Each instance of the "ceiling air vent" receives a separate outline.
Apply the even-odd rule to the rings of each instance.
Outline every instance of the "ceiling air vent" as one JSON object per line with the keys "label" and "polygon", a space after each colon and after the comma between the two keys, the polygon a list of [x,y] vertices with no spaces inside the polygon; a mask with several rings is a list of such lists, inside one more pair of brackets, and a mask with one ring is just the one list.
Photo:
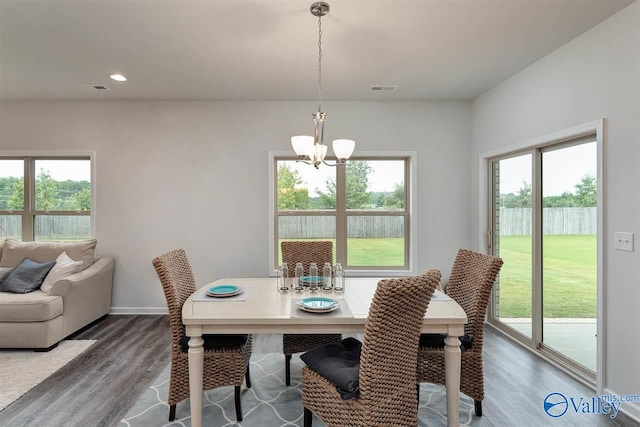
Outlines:
{"label": "ceiling air vent", "polygon": [[82,89],[89,90],[110,91],[110,88],[104,85],[100,84],[81,84],[79,85]]}
{"label": "ceiling air vent", "polygon": [[396,89],[398,87],[395,85],[374,85],[376,86],[371,86],[370,90],[373,91],[392,91]]}

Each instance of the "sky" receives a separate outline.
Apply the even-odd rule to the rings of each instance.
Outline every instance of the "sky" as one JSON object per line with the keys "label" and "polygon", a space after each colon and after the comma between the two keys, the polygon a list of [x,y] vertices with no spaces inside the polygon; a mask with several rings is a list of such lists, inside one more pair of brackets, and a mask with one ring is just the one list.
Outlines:
{"label": "sky", "polygon": [[[50,172],[51,177],[57,181],[64,181],[68,180],[79,181],[90,181],[90,160],[83,161],[73,160],[36,160],[36,167],[38,172],[42,168]],[[23,160],[0,160],[0,177],[22,177],[24,172]]]}
{"label": "sky", "polygon": [[[543,196],[551,196],[560,195],[564,192],[575,193],[575,186],[587,174],[597,178],[597,146],[594,142],[543,153]],[[500,193],[505,194],[512,193],[516,194],[524,182],[531,185],[532,179],[531,154],[500,160]]]}
{"label": "sky", "polygon": [[[400,160],[396,161],[390,161],[369,161],[369,165],[373,167],[374,171],[368,175],[368,190],[372,192],[392,192],[396,183],[403,183],[404,179],[404,161]],[[310,197],[315,197],[318,195],[315,190],[326,191],[326,180],[331,177],[335,177],[335,167],[320,165],[319,170],[305,163],[292,161],[288,162],[290,166],[298,171],[300,177],[304,180],[304,184],[300,186],[308,188]]]}

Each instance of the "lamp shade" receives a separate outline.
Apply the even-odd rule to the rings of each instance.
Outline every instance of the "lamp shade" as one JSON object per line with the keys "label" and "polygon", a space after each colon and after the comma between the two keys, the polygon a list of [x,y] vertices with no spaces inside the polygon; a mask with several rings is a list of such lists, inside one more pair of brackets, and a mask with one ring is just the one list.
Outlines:
{"label": "lamp shade", "polygon": [[335,154],[338,159],[343,160],[349,159],[353,152],[355,147],[355,141],[347,139],[337,139],[333,141],[333,150]]}
{"label": "lamp shade", "polygon": [[295,152],[298,156],[307,156],[312,158],[314,153],[314,141],[313,137],[305,135],[299,135],[291,137],[291,143],[293,148]]}

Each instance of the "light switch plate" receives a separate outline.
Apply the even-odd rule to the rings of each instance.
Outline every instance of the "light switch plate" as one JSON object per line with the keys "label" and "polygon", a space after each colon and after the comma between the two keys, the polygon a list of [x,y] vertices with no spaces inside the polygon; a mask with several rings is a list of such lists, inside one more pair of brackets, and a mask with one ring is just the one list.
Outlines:
{"label": "light switch plate", "polygon": [[633,233],[629,232],[615,232],[614,237],[614,249],[624,251],[628,251],[633,252]]}

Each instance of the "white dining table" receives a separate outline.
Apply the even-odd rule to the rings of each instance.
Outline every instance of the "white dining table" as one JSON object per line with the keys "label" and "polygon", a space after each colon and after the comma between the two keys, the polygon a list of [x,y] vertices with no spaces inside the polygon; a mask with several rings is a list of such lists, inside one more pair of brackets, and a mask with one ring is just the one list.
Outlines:
{"label": "white dining table", "polygon": [[[292,300],[312,296],[309,292],[300,293],[295,291],[277,292],[275,278],[224,278],[211,283],[198,290],[186,300],[181,314],[186,328],[186,335],[190,337],[188,354],[189,368],[191,426],[202,427],[203,374],[204,352],[202,334],[339,333],[350,334],[363,332],[369,309],[379,278],[346,278],[345,293],[327,293],[320,291],[313,296],[329,296],[345,303],[345,315],[299,315],[291,309]],[[459,304],[437,290],[427,308],[421,333],[444,333],[448,335],[445,341],[446,396],[447,402],[447,426],[458,426],[461,357],[459,337],[463,335],[467,316]],[[222,284],[239,285],[244,291],[240,296],[226,299],[207,300],[201,296],[205,288]],[[321,323],[317,316],[323,316]]]}

